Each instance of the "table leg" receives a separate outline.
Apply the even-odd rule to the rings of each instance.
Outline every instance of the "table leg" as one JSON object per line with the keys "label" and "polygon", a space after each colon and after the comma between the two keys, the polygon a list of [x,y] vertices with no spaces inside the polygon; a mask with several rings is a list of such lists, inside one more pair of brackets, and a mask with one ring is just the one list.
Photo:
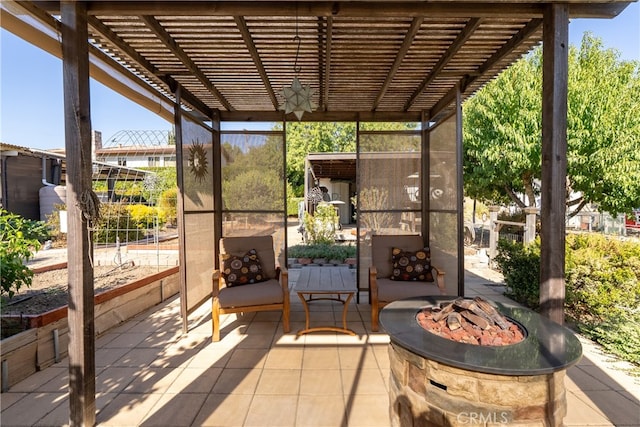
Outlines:
{"label": "table leg", "polygon": [[348,293],[346,299],[343,303],[343,313],[342,317],[343,323],[343,328],[348,331],[347,324],[347,319],[348,305],[353,296],[353,293]]}
{"label": "table leg", "polygon": [[[305,311],[305,330],[309,330],[310,322],[310,313],[308,303],[306,299],[304,298],[304,294],[299,292],[298,295],[303,305],[303,307]],[[298,335],[302,334],[299,331]],[[312,296],[312,294],[310,294],[310,299]]]}
{"label": "table leg", "polygon": [[313,293],[309,293],[309,301],[304,296],[305,292],[298,292],[298,296],[302,302],[305,313],[305,329],[298,331],[296,336],[298,336],[312,332],[326,331],[343,333],[351,335],[355,335],[355,332],[347,328],[347,318],[348,304],[353,297],[353,293],[348,293],[345,302],[340,298],[340,294],[338,294],[338,298],[333,298],[329,297],[317,298],[314,300],[328,300],[339,301],[344,304],[342,318],[343,326],[342,328],[331,326],[326,326],[310,327],[310,312],[308,302],[312,299]]}

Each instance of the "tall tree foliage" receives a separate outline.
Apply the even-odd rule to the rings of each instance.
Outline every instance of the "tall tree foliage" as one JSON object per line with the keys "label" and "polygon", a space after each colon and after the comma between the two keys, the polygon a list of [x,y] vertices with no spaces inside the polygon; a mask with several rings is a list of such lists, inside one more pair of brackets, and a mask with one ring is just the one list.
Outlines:
{"label": "tall tree foliage", "polygon": [[[620,61],[618,51],[603,48],[601,40],[586,32],[579,50],[572,46],[569,55],[568,137],[567,204],[577,213],[586,203],[597,203],[601,210],[615,214],[628,211],[640,205],[640,95],[640,61]],[[533,53],[522,59],[481,90],[464,104],[464,159],[465,189],[468,196],[492,203],[515,203],[520,207],[536,205],[541,173],[541,129],[542,49],[536,49]]]}

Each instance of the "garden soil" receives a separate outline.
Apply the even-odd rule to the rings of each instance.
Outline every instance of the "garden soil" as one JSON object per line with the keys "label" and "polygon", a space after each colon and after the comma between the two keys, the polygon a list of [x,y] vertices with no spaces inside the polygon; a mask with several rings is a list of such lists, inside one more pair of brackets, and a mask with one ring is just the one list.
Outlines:
{"label": "garden soil", "polygon": [[[30,287],[23,286],[13,297],[2,302],[1,315],[26,315],[41,314],[68,304],[68,278],[67,269],[65,268],[35,274]],[[98,266],[94,268],[94,293],[97,294],[118,287],[159,272],[166,267],[159,269],[155,266],[133,266],[126,264],[122,266]]]}

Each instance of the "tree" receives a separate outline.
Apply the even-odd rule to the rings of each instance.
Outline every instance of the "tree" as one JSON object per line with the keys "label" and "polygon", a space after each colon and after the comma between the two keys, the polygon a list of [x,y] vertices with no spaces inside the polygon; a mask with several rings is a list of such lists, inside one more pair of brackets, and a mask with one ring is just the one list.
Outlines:
{"label": "tree", "polygon": [[[601,210],[614,214],[628,212],[640,205],[640,114],[640,61],[620,61],[618,51],[603,48],[601,41],[586,32],[580,48],[570,47],[569,59],[567,205],[575,214],[588,203],[598,204]],[[519,61],[482,89],[464,104],[464,169],[466,194],[470,197],[497,204],[512,202],[520,207],[535,206],[541,175],[541,130],[542,54],[540,48]]]}
{"label": "tree", "polygon": [[280,138],[273,138],[269,137],[260,145],[248,147],[244,153],[241,149],[228,143],[222,145],[229,161],[222,170],[223,181],[222,187],[223,203],[226,209],[233,210],[271,210],[276,211],[284,208],[284,190],[283,186],[284,178],[282,170],[282,143]]}
{"label": "tree", "polygon": [[305,159],[308,153],[333,152],[355,152],[356,144],[356,124],[352,122],[288,122],[287,127],[287,177],[298,197],[303,195]]}

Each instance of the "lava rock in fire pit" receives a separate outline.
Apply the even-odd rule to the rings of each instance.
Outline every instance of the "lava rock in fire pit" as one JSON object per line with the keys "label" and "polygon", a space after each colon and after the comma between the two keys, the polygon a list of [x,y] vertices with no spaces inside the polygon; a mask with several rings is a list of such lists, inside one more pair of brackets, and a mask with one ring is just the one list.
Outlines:
{"label": "lava rock in fire pit", "polygon": [[524,339],[524,334],[520,327],[501,314],[487,301],[479,297],[472,299],[459,298],[451,302],[442,304],[438,307],[425,307],[417,314],[416,319],[425,330],[447,339],[462,343],[486,346],[503,346],[518,343]]}

